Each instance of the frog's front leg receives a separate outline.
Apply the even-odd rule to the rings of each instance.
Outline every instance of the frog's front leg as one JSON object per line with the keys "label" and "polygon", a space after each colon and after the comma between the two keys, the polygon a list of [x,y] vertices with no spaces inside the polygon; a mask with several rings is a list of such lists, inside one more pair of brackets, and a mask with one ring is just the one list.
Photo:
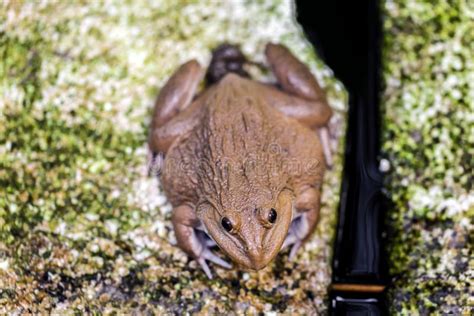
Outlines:
{"label": "frog's front leg", "polygon": [[293,260],[298,250],[310,236],[316,227],[319,218],[320,202],[320,190],[312,186],[304,186],[297,190],[295,202],[296,215],[291,224],[286,238],[282,247],[282,248],[291,247],[289,258]]}
{"label": "frog's front leg", "polygon": [[268,43],[265,50],[266,57],[275,76],[279,84],[284,91],[296,97],[286,97],[273,94],[272,104],[285,114],[295,118],[312,128],[317,130],[322,144],[327,166],[332,166],[332,155],[330,149],[328,123],[332,115],[332,111],[327,102],[325,94],[312,74],[307,66],[295,57],[285,46],[276,44]]}
{"label": "frog's front leg", "polygon": [[194,120],[196,119],[192,109],[198,106],[193,100],[199,84],[203,78],[204,72],[199,63],[195,60],[191,60],[184,64],[174,73],[161,90],[155,103],[150,129],[148,142],[149,148],[149,169],[152,167],[157,155],[160,153],[165,154],[169,147],[177,137],[190,129]]}
{"label": "frog's front leg", "polygon": [[173,209],[172,221],[178,245],[183,251],[195,259],[210,279],[212,278],[212,274],[206,262],[206,260],[210,261],[227,269],[232,268],[230,264],[219,257],[209,249],[209,244],[204,237],[196,228],[200,226],[200,222],[196,215],[194,209],[189,205],[184,204]]}

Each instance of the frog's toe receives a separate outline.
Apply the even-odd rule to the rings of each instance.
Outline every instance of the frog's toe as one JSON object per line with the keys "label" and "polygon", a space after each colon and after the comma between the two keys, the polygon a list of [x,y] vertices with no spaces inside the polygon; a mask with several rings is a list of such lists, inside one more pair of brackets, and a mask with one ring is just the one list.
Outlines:
{"label": "frog's toe", "polygon": [[200,229],[192,229],[192,240],[191,244],[194,245],[191,254],[196,260],[199,264],[209,279],[212,279],[212,274],[207,262],[211,262],[226,269],[230,269],[232,266],[231,264],[222,259],[212,251],[209,249],[217,244],[202,230]]}
{"label": "frog's toe", "polygon": [[289,256],[289,260],[291,260],[295,259],[296,255],[296,254],[301,247],[302,246],[302,242],[301,240],[297,240],[299,241],[295,242],[291,248]]}
{"label": "frog's toe", "polygon": [[226,261],[222,259],[218,256],[208,249],[205,249],[202,254],[201,256],[210,261],[224,268],[229,269],[233,266],[232,265]]}
{"label": "frog's toe", "polygon": [[213,277],[209,267],[206,262],[204,257],[201,257],[196,260],[198,262],[202,269],[205,273],[209,279],[212,279]]}
{"label": "frog's toe", "polygon": [[217,243],[213,240],[209,238],[205,241],[205,245],[209,248],[211,248],[217,246]]}
{"label": "frog's toe", "polygon": [[282,249],[284,249],[290,246],[292,246],[291,247],[289,255],[289,260],[293,260],[296,256],[296,254],[301,247],[304,241],[295,234],[290,232],[286,238],[282,246]]}
{"label": "frog's toe", "polygon": [[283,245],[282,245],[281,249],[284,249],[293,244],[297,241],[297,237],[291,232],[290,231],[284,241]]}
{"label": "frog's toe", "polygon": [[[306,240],[313,230],[314,225],[312,224],[317,220],[317,216],[313,216],[318,213],[313,209],[302,213],[294,218],[291,224],[284,242],[281,249],[291,246],[289,255],[289,259],[292,260],[295,258],[298,251],[302,246],[305,240]],[[300,196],[300,202],[305,200],[301,194]]]}
{"label": "frog's toe", "polygon": [[147,174],[149,177],[152,176],[159,176],[163,165],[164,159],[164,157],[162,153],[158,153],[154,152],[150,149],[148,149],[147,156]]}
{"label": "frog's toe", "polygon": [[199,258],[195,259],[199,264],[209,279],[213,278],[211,271],[206,261],[212,262],[224,268],[229,269],[233,266],[232,265],[226,261],[222,259],[207,248],[205,248],[201,254]]}
{"label": "frog's toe", "polygon": [[327,167],[330,168],[332,167],[333,163],[332,153],[330,145],[330,136],[329,131],[327,127],[320,127],[318,131],[320,138],[321,143]]}

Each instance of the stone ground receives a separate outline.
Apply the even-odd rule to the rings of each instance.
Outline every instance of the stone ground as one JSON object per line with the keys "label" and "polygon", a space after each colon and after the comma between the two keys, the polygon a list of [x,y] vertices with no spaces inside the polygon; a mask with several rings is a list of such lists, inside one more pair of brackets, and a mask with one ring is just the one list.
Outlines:
{"label": "stone ground", "polygon": [[398,0],[384,2],[385,18],[384,27],[386,32],[384,52],[386,89],[384,95],[384,149],[387,159],[382,163],[390,168],[387,186],[394,204],[389,220],[390,260],[392,279],[392,286],[389,291],[389,300],[392,313],[413,314],[459,314],[472,315],[474,303],[474,272],[473,241],[474,195],[473,191],[474,145],[474,2],[461,0],[449,1]]}
{"label": "stone ground", "polygon": [[[0,253],[0,313],[156,313],[246,313],[270,312],[325,313],[327,301],[327,289],[331,276],[330,265],[342,166],[341,156],[343,140],[339,143],[334,169],[326,175],[321,222],[314,236],[294,262],[288,262],[286,253],[281,254],[271,266],[257,274],[211,267],[216,277],[209,281],[200,269],[173,245],[175,240],[170,221],[170,209],[156,179],[146,177],[146,139],[151,107],[158,90],[181,63],[196,57],[204,66],[209,62],[211,49],[225,41],[240,44],[244,52],[254,60],[263,62],[263,46],[269,41],[284,43],[310,67],[326,90],[342,136],[345,129],[346,93],[327,67],[317,58],[294,19],[292,3],[285,1],[241,2],[231,1],[178,4],[174,1],[130,1],[123,4],[113,1],[70,2],[66,1],[6,1],[0,5],[0,96]],[[254,70],[254,78],[272,80],[270,73]]]}
{"label": "stone ground", "polygon": [[[295,262],[288,262],[285,252],[267,269],[256,274],[212,268],[217,277],[211,281],[173,245],[175,241],[170,222],[170,208],[160,190],[158,181],[145,175],[146,139],[150,110],[158,90],[178,65],[192,57],[207,65],[211,49],[223,41],[239,43],[247,55],[257,61],[263,61],[263,46],[268,41],[282,42],[309,65],[327,91],[338,122],[343,124],[347,98],[343,88],[315,55],[294,20],[292,4],[288,2],[206,2],[176,5],[171,1],[135,1],[120,5],[114,1],[68,2],[24,2],[9,0],[0,5],[0,90],[0,313],[145,313],[250,313],[267,312],[326,313],[327,287],[330,281],[330,260],[342,163],[339,146],[335,169],[326,175],[321,225]],[[393,281],[389,291],[389,304],[393,313],[414,314],[442,313],[469,314],[472,310],[474,263],[472,252],[474,122],[474,37],[474,5],[468,0],[441,1],[391,0],[383,3],[385,15],[384,74],[386,87],[383,98],[385,132],[381,168],[388,170],[387,187],[395,206],[389,215],[390,264]],[[254,72],[256,79],[272,80],[269,73]]]}

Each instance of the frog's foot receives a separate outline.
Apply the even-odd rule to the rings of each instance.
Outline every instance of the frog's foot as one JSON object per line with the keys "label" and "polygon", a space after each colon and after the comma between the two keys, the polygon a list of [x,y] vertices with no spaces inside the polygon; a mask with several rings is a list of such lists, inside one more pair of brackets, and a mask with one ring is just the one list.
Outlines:
{"label": "frog's foot", "polygon": [[[232,265],[215,254],[210,248],[216,245],[214,241],[206,236],[203,232],[198,229],[188,227],[185,238],[187,238],[185,242],[182,237],[178,239],[178,243],[180,247],[193,257],[197,262],[210,280],[213,278],[212,274],[207,262],[211,262],[220,266],[227,269],[231,269]],[[183,242],[188,243],[184,246],[181,246]],[[177,235],[178,234],[178,230],[176,230]],[[180,231],[182,231],[181,227]]]}
{"label": "frog's foot", "polygon": [[232,265],[218,256],[214,252],[210,250],[210,248],[216,246],[216,242],[211,239],[208,236],[205,232],[195,229],[194,233],[202,249],[199,256],[195,258],[196,260],[210,280],[212,278],[212,274],[208,265],[206,261],[212,262],[224,268],[229,269],[233,266]]}
{"label": "frog's foot", "polygon": [[320,191],[312,186],[308,186],[302,188],[297,195],[295,202],[295,206],[297,214],[293,220],[288,231],[288,234],[283,244],[282,249],[291,246],[289,258],[292,260],[305,241],[310,237],[315,228],[319,218],[320,198]]}
{"label": "frog's foot", "polygon": [[201,254],[196,260],[199,264],[209,279],[212,279],[213,277],[209,267],[205,260],[207,260],[216,264],[224,268],[229,269],[233,266],[232,265],[226,261],[222,259],[207,248],[205,248],[202,252]]}
{"label": "frog's foot", "polygon": [[163,165],[164,161],[164,156],[162,152],[158,153],[154,152],[149,148],[148,147],[147,156],[147,175],[148,177],[153,176],[159,176],[162,170]]}
{"label": "frog's foot", "polygon": [[195,259],[204,271],[208,278],[212,279],[212,274],[206,260],[214,263],[224,268],[231,269],[231,264],[225,261],[211,251],[209,248],[215,244],[208,238],[207,238],[205,233],[198,229],[199,225],[199,222],[196,217],[193,209],[187,205],[183,205],[173,209],[172,221],[178,245],[182,250]]}
{"label": "frog's foot", "polygon": [[290,246],[291,246],[289,257],[290,261],[294,259],[298,250],[301,248],[306,237],[306,236],[310,234],[309,229],[308,221],[305,215],[307,214],[302,214],[293,220],[289,230],[286,238],[282,246],[282,250]]}

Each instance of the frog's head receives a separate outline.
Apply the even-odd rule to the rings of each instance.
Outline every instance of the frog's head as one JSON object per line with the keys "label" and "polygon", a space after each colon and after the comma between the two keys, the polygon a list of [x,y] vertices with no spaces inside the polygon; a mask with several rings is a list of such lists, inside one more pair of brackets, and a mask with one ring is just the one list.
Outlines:
{"label": "frog's head", "polygon": [[255,203],[255,200],[249,199],[247,205],[239,209],[218,209],[218,207],[208,205],[198,211],[198,215],[203,222],[209,234],[223,251],[235,262],[243,269],[255,270],[259,270],[267,266],[272,259],[278,254],[287,235],[292,220],[293,204],[294,195],[287,189],[281,191],[273,201],[269,202]]}

